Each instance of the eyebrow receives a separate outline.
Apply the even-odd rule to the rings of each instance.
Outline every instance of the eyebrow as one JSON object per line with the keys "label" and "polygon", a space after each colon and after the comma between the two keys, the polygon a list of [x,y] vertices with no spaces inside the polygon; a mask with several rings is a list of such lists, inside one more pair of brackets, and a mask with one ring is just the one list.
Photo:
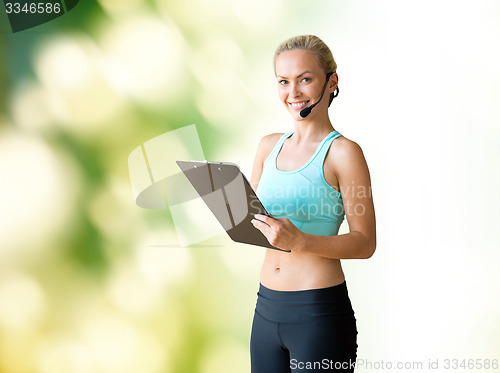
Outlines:
{"label": "eyebrow", "polygon": [[[313,73],[310,71],[305,71],[303,72],[296,77],[299,78],[304,75],[308,73],[312,73],[311,74]],[[285,76],[277,75],[277,78],[286,78]]]}

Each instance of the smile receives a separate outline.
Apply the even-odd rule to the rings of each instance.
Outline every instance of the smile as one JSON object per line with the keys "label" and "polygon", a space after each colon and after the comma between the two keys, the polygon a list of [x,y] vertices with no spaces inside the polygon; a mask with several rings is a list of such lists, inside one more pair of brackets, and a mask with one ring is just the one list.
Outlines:
{"label": "smile", "polygon": [[301,110],[307,106],[309,102],[310,101],[302,101],[300,102],[288,102],[289,106],[290,106],[295,110]]}

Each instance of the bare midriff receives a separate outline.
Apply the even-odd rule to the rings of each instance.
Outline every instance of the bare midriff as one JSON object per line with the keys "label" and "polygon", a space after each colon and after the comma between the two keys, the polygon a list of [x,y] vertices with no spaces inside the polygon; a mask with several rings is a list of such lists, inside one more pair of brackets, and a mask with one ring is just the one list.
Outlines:
{"label": "bare midriff", "polygon": [[267,249],[263,265],[261,271],[260,280],[261,284],[270,289],[282,291],[289,291],[313,289],[323,288],[337,285],[344,282],[345,278],[339,259],[333,259],[321,257],[310,254],[293,251],[289,253],[271,249]]}

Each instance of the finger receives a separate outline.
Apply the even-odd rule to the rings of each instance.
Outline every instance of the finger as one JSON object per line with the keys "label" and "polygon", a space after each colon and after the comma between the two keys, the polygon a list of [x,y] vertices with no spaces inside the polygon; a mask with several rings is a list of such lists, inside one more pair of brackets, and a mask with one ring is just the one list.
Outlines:
{"label": "finger", "polygon": [[255,219],[256,219],[265,223],[270,226],[272,226],[272,223],[274,223],[275,219],[269,216],[262,214],[256,214],[254,215]]}
{"label": "finger", "polygon": [[272,228],[268,225],[267,224],[255,219],[251,221],[256,229],[258,229],[269,241],[269,239],[273,233],[274,233]]}
{"label": "finger", "polygon": [[251,221],[255,228],[259,230],[266,238],[269,242],[272,232],[272,230],[267,224],[255,219],[252,219]]}
{"label": "finger", "polygon": [[262,221],[256,219],[252,219],[251,221],[254,226],[255,227],[262,231],[264,229],[268,229],[269,227],[269,225]]}

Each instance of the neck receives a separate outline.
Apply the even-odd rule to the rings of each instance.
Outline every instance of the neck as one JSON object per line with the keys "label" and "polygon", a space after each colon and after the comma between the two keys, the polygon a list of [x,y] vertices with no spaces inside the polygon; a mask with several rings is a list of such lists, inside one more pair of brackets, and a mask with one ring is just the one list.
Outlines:
{"label": "neck", "polygon": [[295,122],[295,131],[293,136],[299,141],[305,140],[306,141],[317,141],[323,139],[326,135],[334,130],[334,129],[327,115],[327,117],[320,121],[316,120],[313,120],[313,118]]}

